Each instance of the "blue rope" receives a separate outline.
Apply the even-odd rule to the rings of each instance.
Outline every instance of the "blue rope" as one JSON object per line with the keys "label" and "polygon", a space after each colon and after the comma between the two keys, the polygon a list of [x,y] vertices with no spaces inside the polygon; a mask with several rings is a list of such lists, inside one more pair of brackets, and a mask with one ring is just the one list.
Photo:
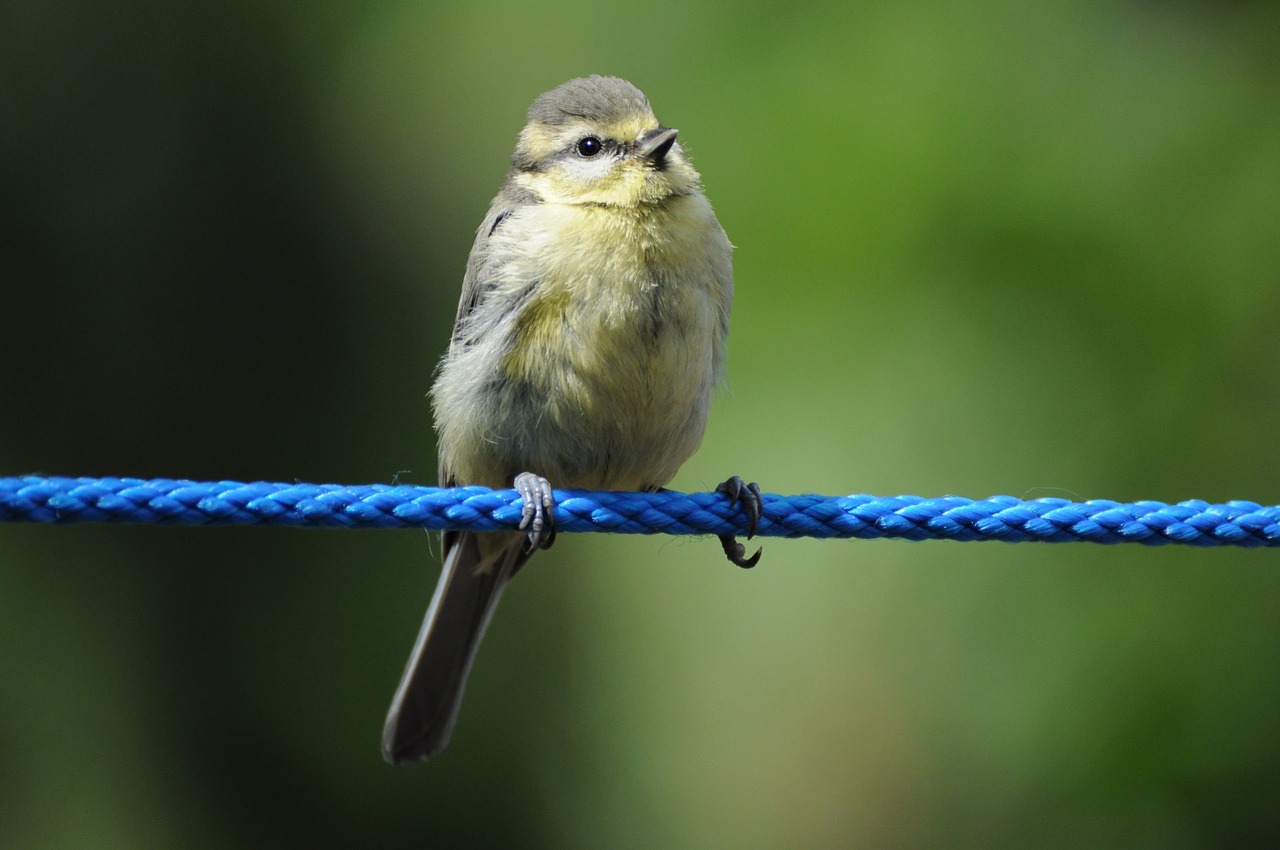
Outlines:
{"label": "blue rope", "polygon": [[[32,477],[0,477],[0,522],[102,522],[213,525],[286,525],[316,527],[511,530],[519,525],[521,502],[514,490],[495,491],[480,487],[442,488],[415,486],[208,482],[169,479]],[[1042,498],[1026,501],[1007,496],[976,500],[953,496],[937,498],[766,494],[758,535],[780,537],[929,539],[1121,543],[1256,546],[1280,546],[1280,506],[1266,507],[1241,500],[1216,505],[1194,499],[1173,505],[1152,501],[1129,503]],[[557,530],[672,535],[745,534],[746,519],[740,508],[718,493],[646,493],[557,490],[555,516]]]}

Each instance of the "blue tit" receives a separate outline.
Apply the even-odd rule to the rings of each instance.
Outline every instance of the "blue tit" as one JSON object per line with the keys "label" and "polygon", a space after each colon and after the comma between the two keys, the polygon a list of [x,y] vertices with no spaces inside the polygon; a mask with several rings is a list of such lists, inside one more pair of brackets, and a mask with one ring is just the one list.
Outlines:
{"label": "blue tit", "polygon": [[[440,484],[515,488],[524,500],[521,532],[445,531],[443,572],[388,714],[383,739],[384,758],[396,765],[412,763],[438,754],[450,741],[467,675],[502,590],[533,553],[554,541],[552,487],[653,491],[667,483],[702,440],[713,390],[722,376],[733,288],[730,244],[702,190],[700,179],[672,129],[659,123],[644,93],[620,78],[593,76],[569,81],[534,100],[512,158],[512,168],[477,232],[466,270],[452,339],[431,392],[438,435]],[[744,508],[752,535],[762,507],[759,488],[735,476],[718,488]],[[732,535],[721,537],[726,555],[741,567],[755,565]]]}

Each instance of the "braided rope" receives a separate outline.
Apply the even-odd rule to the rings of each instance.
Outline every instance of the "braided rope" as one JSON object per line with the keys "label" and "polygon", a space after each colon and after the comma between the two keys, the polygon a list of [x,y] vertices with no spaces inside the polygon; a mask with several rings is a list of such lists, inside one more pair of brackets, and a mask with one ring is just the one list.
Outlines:
{"label": "braided rope", "polygon": [[[316,527],[511,530],[519,525],[522,501],[514,490],[495,491],[480,487],[440,488],[418,486],[306,484],[160,479],[23,476],[0,478],[0,522],[102,522],[213,525],[286,525]],[[953,496],[937,498],[766,494],[758,535],[780,537],[929,539],[1121,543],[1255,546],[1280,546],[1280,506],[1266,507],[1245,500],[1216,504],[1195,500],[1171,504],[1153,501],[1126,503],[1103,500],[1077,502],[1053,497],[1023,501],[1006,495],[977,500]],[[746,516],[721,493],[646,493],[557,490],[555,516],[557,531],[689,535],[745,533]]]}

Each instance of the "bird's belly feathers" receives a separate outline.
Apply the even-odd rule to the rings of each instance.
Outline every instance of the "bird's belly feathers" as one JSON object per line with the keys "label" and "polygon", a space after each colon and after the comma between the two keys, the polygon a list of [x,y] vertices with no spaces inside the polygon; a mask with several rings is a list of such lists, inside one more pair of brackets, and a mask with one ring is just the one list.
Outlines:
{"label": "bird's belly feathers", "polygon": [[523,226],[510,228],[508,238],[525,239],[526,252],[513,253],[514,278],[537,279],[512,317],[501,356],[490,351],[486,390],[474,394],[466,408],[486,438],[450,445],[450,434],[477,430],[451,427],[438,400],[453,358],[445,363],[436,392],[443,458],[457,480],[504,487],[515,473],[528,470],[547,476],[556,486],[619,489],[655,488],[667,482],[701,442],[711,395],[719,372],[731,292],[728,242],[702,196],[689,196],[659,214],[594,207],[535,206]]}

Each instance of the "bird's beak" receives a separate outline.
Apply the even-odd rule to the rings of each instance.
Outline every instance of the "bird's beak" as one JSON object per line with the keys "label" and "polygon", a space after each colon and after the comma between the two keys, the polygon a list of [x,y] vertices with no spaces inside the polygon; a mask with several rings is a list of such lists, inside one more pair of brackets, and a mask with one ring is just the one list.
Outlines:
{"label": "bird's beak", "polygon": [[669,128],[654,129],[641,134],[637,141],[637,154],[641,157],[649,160],[656,165],[661,166],[666,156],[676,141],[678,130]]}

